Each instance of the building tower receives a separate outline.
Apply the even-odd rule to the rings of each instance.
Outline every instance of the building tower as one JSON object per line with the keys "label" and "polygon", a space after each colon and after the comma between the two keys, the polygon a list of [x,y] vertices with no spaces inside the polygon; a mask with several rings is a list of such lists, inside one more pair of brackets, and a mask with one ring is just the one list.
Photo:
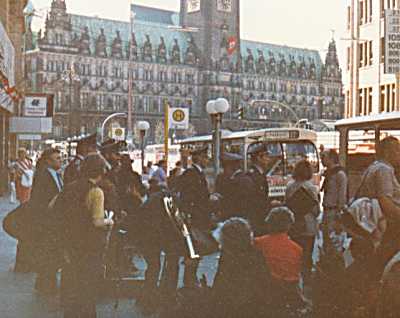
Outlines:
{"label": "building tower", "polygon": [[235,65],[240,54],[240,0],[218,0],[214,1],[196,0],[181,0],[181,26],[186,27],[197,28],[200,31],[192,33],[198,47],[202,49],[203,62],[202,65],[207,69],[213,69],[216,64],[222,65],[222,69],[226,71],[232,71],[233,66]]}

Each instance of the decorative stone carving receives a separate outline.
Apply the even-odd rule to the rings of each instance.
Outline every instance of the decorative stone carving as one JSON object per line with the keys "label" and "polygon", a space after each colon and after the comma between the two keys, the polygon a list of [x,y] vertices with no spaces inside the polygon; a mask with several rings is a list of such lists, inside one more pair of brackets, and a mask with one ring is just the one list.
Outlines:
{"label": "decorative stone carving", "polygon": [[171,63],[176,64],[180,64],[181,62],[181,53],[180,48],[178,42],[178,41],[175,37],[171,53]]}
{"label": "decorative stone carving", "polygon": [[167,51],[165,43],[164,37],[161,36],[160,39],[160,43],[158,47],[157,54],[157,62],[162,63],[166,63],[167,61]]}
{"label": "decorative stone carving", "polygon": [[251,50],[248,47],[247,51],[248,55],[245,64],[245,72],[248,73],[254,73],[255,69],[255,66],[254,57]]}
{"label": "decorative stone carving", "polygon": [[278,75],[283,77],[286,76],[287,76],[287,66],[285,58],[283,54],[279,54],[280,61],[279,64],[278,71]]}
{"label": "decorative stone carving", "polygon": [[90,47],[90,39],[89,30],[87,26],[84,29],[83,34],[82,32],[81,37],[79,45],[79,52],[84,55],[89,55],[91,54]]}
{"label": "decorative stone carving", "polygon": [[193,36],[190,36],[188,40],[188,46],[185,57],[185,64],[191,65],[195,65],[197,63],[198,59],[198,49],[194,41]]}
{"label": "decorative stone carving", "polygon": [[314,60],[315,59],[309,58],[309,79],[314,80],[316,79],[316,66]]}
{"label": "decorative stone carving", "polygon": [[269,51],[269,55],[268,70],[268,74],[275,76],[277,72],[276,65],[276,61],[274,55],[271,51]]}
{"label": "decorative stone carving", "polygon": [[236,66],[236,70],[238,73],[242,73],[243,71],[243,59],[241,54],[239,54],[237,59]]}
{"label": "decorative stone carving", "polygon": [[112,50],[111,54],[113,57],[120,58],[120,60],[123,56],[122,51],[122,40],[120,36],[120,32],[118,29],[116,32],[116,37],[113,42],[112,46]]}
{"label": "decorative stone carving", "polygon": [[147,62],[151,62],[153,61],[152,50],[152,46],[151,42],[150,37],[149,35],[146,35],[146,39],[143,46],[142,51],[142,56],[144,61]]}
{"label": "decorative stone carving", "polygon": [[288,75],[291,77],[296,77],[297,75],[297,67],[294,56],[290,55],[289,56],[290,62],[288,71]]}
{"label": "decorative stone carving", "polygon": [[96,43],[95,50],[95,54],[100,57],[107,57],[107,46],[106,39],[103,28],[101,28],[99,37],[97,38]]}
{"label": "decorative stone carving", "polygon": [[263,75],[266,73],[266,63],[263,51],[259,49],[258,52],[257,70],[257,73]]}
{"label": "decorative stone carving", "polygon": [[298,76],[300,79],[304,79],[307,78],[307,68],[306,66],[304,57],[301,57],[300,59],[300,63],[298,67]]}
{"label": "decorative stone carving", "polygon": [[138,48],[135,33],[132,33],[131,35],[131,39],[129,43],[128,54],[127,54],[129,59],[136,61],[138,57]]}

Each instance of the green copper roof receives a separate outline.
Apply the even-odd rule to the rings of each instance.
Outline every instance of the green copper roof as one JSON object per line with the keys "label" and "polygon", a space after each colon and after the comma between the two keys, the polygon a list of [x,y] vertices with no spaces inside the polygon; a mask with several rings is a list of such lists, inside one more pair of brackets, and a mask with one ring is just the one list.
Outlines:
{"label": "green copper roof", "polygon": [[267,62],[268,61],[270,51],[273,55],[278,64],[280,60],[279,54],[281,54],[285,57],[286,63],[290,63],[290,55],[294,57],[296,63],[299,63],[300,59],[304,58],[305,63],[308,67],[311,63],[310,59],[314,61],[318,74],[320,73],[323,65],[319,52],[316,50],[305,49],[273,44],[267,43],[258,42],[254,41],[242,40],[241,43],[241,50],[244,61],[248,55],[247,48],[251,50],[254,57],[256,60],[258,57],[258,50],[262,51]]}
{"label": "green copper roof", "polygon": [[[74,31],[79,35],[84,30],[86,26],[88,27],[91,40],[91,51],[94,52],[95,46],[95,41],[101,33],[101,29],[103,29],[107,40],[107,50],[109,55],[111,52],[111,46],[116,36],[116,32],[119,31],[123,44],[124,50],[127,46],[131,38],[130,22],[125,22],[77,15],[71,15],[72,22]],[[134,26],[134,30],[138,47],[142,47],[145,41],[147,35],[149,35],[153,46],[153,50],[157,50],[158,46],[160,43],[160,37],[163,36],[164,38],[168,53],[171,52],[175,37],[178,41],[182,55],[186,51],[188,38],[189,34],[172,29],[165,25],[155,23],[152,21],[146,21],[135,19]]]}

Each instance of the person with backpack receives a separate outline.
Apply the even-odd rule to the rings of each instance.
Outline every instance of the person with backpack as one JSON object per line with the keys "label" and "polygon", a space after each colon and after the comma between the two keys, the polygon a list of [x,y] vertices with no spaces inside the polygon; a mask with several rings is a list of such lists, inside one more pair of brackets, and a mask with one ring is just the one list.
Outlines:
{"label": "person with backpack", "polygon": [[59,248],[64,251],[65,262],[62,273],[61,297],[64,313],[64,318],[96,318],[96,302],[100,288],[100,284],[103,280],[104,270],[104,252],[106,248],[108,235],[114,223],[112,219],[105,217],[104,200],[104,193],[99,184],[106,172],[106,162],[100,155],[90,155],[82,162],[81,175],[77,181],[66,186],[65,191],[60,195],[55,204],[55,209],[59,211]]}

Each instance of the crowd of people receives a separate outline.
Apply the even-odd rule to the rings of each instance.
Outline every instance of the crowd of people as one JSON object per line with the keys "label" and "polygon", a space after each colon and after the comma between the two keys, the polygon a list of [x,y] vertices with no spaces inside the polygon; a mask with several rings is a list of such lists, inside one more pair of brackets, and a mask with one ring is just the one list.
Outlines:
{"label": "crowd of people", "polygon": [[[365,172],[354,198],[349,200],[348,177],[344,168],[340,166],[338,154],[333,150],[324,150],[321,154],[324,182],[320,188],[314,181],[313,166],[305,159],[297,162],[283,199],[279,201],[270,199],[266,174],[271,167],[271,156],[265,143],[254,143],[248,150],[251,163],[247,172],[242,169],[244,159],[240,154],[222,153],[223,172],[218,176],[211,194],[205,170],[208,166],[208,151],[204,148],[191,149],[191,164],[184,167],[180,162],[169,174],[166,162],[161,159],[156,170],[150,162],[141,176],[132,169],[132,161],[128,154],[121,153],[124,143],[111,141],[98,146],[94,135],[79,142],[76,155],[63,170],[60,151],[50,148],[43,152],[34,169],[25,152],[21,150],[15,167],[15,183],[20,206],[7,217],[4,224],[6,231],[18,239],[15,272],[37,272],[35,288],[41,294],[53,295],[60,292],[65,318],[96,318],[96,303],[109,275],[120,276],[127,266],[136,269],[131,260],[133,255],[126,252],[123,245],[131,245],[147,262],[146,279],[137,303],[145,311],[156,311],[164,317],[226,317],[233,318],[256,317],[399,317],[397,293],[400,264],[400,240],[397,233],[400,228],[400,185],[396,175],[400,162],[400,143],[397,138],[387,137],[377,146],[376,159]],[[201,257],[219,252],[218,268],[213,283],[197,276]],[[180,261],[184,258],[183,288],[177,291]],[[163,267],[160,261],[161,252],[165,254]],[[60,287],[56,274],[61,273]],[[213,235],[217,228],[219,235]]]}

